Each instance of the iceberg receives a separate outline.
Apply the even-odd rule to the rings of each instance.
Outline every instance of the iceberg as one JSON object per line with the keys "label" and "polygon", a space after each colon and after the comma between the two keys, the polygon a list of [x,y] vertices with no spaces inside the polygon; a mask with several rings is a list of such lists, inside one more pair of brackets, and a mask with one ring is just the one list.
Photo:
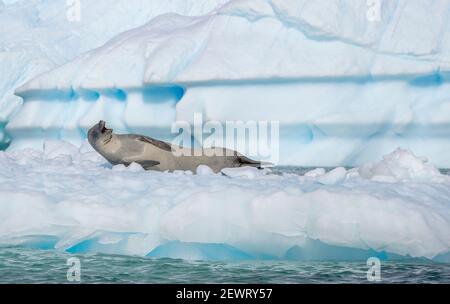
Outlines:
{"label": "iceberg", "polygon": [[[232,0],[185,7],[179,3],[156,9],[152,15],[144,4],[137,5],[142,18],[127,14],[134,21],[123,20],[123,25],[105,35],[98,33],[103,43],[84,44],[88,52],[74,54],[37,76],[11,86],[24,103],[7,122],[6,130],[11,139],[10,150],[28,147],[41,148],[45,139],[63,139],[79,145],[85,140],[87,128],[101,119],[108,121],[116,131],[137,132],[167,140],[172,140],[171,125],[177,121],[193,121],[195,113],[202,113],[206,121],[280,121],[280,164],[308,166],[358,166],[379,159],[399,146],[405,147],[428,157],[431,163],[442,168],[450,167],[450,159],[446,153],[450,148],[448,137],[450,133],[450,30],[448,1],[380,1],[379,21],[367,17],[372,8],[363,0],[346,3],[337,0],[300,1],[286,0]],[[108,21],[100,19],[86,30]],[[96,20],[94,10],[86,22]],[[107,9],[108,14],[114,14],[116,10]]]}
{"label": "iceberg", "polygon": [[[397,150],[377,162],[349,170],[339,168],[327,173],[322,168],[302,175],[292,173],[251,175],[234,173],[229,176],[218,174],[204,174],[194,175],[190,172],[169,173],[143,170],[139,165],[113,167],[85,145],[78,148],[67,142],[45,142],[45,151],[30,149],[0,152],[0,246],[20,246],[44,249],[53,249],[76,253],[96,252],[157,257],[216,260],[268,259],[305,260],[335,259],[354,260],[375,256],[385,259],[410,258],[424,258],[450,262],[450,177],[432,169],[423,159],[404,149]],[[374,178],[382,174],[389,176],[389,180]]]}
{"label": "iceberg", "polygon": [[[158,15],[168,13],[176,13],[184,15],[204,15],[226,1],[220,0],[176,0],[172,1],[120,0],[114,1],[100,0],[67,1],[63,0],[0,0],[0,67],[2,74],[0,78],[0,149],[5,149],[11,141],[11,136],[5,135],[4,128],[14,114],[22,108],[23,99],[13,93],[16,89],[35,77],[70,62],[87,51],[101,46],[118,34],[142,25]],[[76,3],[79,3],[79,20],[70,19],[70,13]],[[37,136],[40,127],[33,125],[23,135]],[[68,101],[63,98],[62,102]]]}
{"label": "iceberg", "polygon": [[[411,257],[450,262],[450,178],[436,168],[450,168],[450,29],[448,0],[382,1],[376,19],[368,18],[372,8],[366,1],[306,0],[124,1],[84,0],[79,21],[68,21],[66,2],[58,0],[1,0],[0,5],[0,127],[0,203],[0,245],[62,250],[73,253],[96,252],[170,258],[225,260],[254,259],[364,259],[370,255],[386,259]],[[173,140],[172,124],[182,121],[193,123],[199,112],[206,121],[279,121],[280,164],[319,167],[302,175],[289,173],[275,174],[250,168],[228,169],[214,175],[208,167],[199,166],[196,171],[150,172],[136,164],[111,166],[86,143],[87,129],[102,119],[117,132],[145,134],[163,140]],[[194,140],[203,134],[191,133]]]}

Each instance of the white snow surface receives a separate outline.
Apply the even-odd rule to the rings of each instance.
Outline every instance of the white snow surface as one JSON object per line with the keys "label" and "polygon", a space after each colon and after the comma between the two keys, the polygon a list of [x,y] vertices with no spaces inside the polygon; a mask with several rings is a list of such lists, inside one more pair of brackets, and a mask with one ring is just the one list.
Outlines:
{"label": "white snow surface", "polygon": [[390,180],[394,182],[401,180],[415,180],[419,181],[424,180],[439,180],[442,176],[438,170],[433,165],[429,164],[427,159],[423,157],[420,158],[416,156],[410,151],[399,148],[391,154],[384,156],[382,161],[374,164],[368,164],[361,167],[359,171],[360,175],[366,178],[373,179],[384,179],[385,181]]}
{"label": "white snow surface", "polygon": [[[54,248],[71,252],[102,252],[120,254],[179,257],[197,259],[220,259],[284,258],[296,247],[307,252],[308,244],[316,242],[323,244],[322,250],[333,252],[337,248],[443,260],[450,251],[450,177],[442,174],[428,166],[423,159],[404,149],[398,149],[377,163],[369,165],[371,175],[360,176],[361,168],[346,170],[340,167],[328,173],[320,168],[303,176],[294,174],[277,175],[273,174],[237,174],[233,177],[210,173],[206,167],[200,167],[196,176],[189,172],[178,171],[173,173],[146,171],[137,164],[112,167],[86,144],[78,148],[66,142],[47,142],[44,151],[27,149],[0,153],[0,244],[6,246],[16,245],[43,248]],[[390,176],[388,181],[377,179],[379,175]]]}

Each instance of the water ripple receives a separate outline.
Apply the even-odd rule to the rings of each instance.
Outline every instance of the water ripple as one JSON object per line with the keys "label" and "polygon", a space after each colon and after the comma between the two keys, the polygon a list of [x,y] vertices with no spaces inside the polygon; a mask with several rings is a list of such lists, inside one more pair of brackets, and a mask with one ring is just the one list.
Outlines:
{"label": "water ripple", "polygon": [[[369,283],[366,278],[367,268],[365,261],[355,262],[310,262],[276,261],[218,262],[190,261],[171,259],[156,259],[128,256],[97,254],[71,255],[62,252],[37,250],[20,248],[0,248],[0,283],[68,283],[66,275],[69,268],[66,264],[68,257],[78,257],[81,262],[81,274],[82,283]],[[381,273],[382,277],[382,283],[450,283],[450,264],[442,263],[436,263],[422,260],[382,261]]]}

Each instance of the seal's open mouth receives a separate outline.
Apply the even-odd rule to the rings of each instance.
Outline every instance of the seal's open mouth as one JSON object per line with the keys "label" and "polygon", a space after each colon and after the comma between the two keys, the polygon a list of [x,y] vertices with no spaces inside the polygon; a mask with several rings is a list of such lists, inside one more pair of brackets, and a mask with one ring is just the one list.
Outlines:
{"label": "seal's open mouth", "polygon": [[101,133],[104,134],[105,132],[112,131],[112,129],[109,129],[105,127],[105,123],[106,124],[104,121],[100,121],[99,124]]}

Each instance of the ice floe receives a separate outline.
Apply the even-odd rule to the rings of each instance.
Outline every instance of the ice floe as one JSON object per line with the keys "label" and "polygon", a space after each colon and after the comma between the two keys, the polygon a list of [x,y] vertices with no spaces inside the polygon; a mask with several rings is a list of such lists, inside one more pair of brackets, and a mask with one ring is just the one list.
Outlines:
{"label": "ice floe", "polygon": [[[237,259],[352,259],[377,255],[384,258],[413,257],[446,260],[450,251],[450,176],[443,175],[408,150],[396,150],[377,164],[349,170],[338,168],[327,173],[321,168],[303,175],[289,174],[257,174],[254,168],[227,171],[227,175],[209,174],[207,168],[200,168],[195,176],[190,172],[178,171],[173,173],[146,171],[136,164],[112,167],[84,146],[77,153],[69,143],[46,143],[45,152],[29,149],[0,153],[0,244],[4,246],[16,245],[73,252],[101,252],[158,257],[229,260]],[[388,182],[375,176],[391,176]]]}

